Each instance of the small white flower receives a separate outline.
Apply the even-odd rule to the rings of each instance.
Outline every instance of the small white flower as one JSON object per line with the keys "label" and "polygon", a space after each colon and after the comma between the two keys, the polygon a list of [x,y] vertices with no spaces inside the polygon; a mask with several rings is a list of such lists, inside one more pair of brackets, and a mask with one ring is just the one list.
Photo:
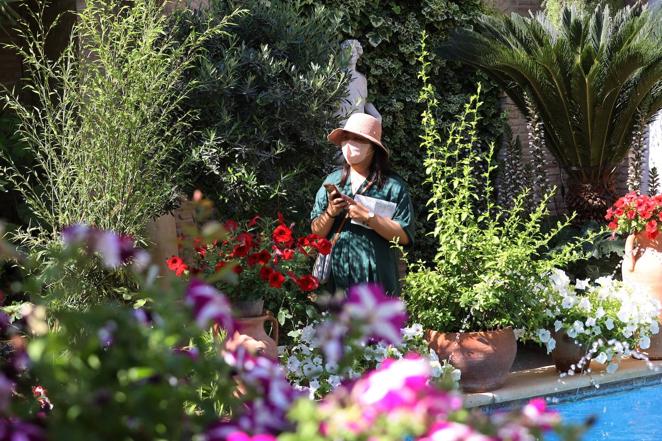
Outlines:
{"label": "small white flower", "polygon": [[556,320],[554,323],[554,327],[555,331],[559,331],[562,327],[563,326],[563,322],[559,320]]}
{"label": "small white flower", "polygon": [[539,329],[537,332],[538,339],[539,339],[541,343],[547,343],[551,337],[551,336],[550,332],[546,329]]}
{"label": "small white flower", "polygon": [[568,337],[573,338],[573,339],[578,335],[576,330],[574,327],[567,330]]}
{"label": "small white flower", "polygon": [[334,362],[330,362],[325,364],[325,370],[329,373],[336,373],[338,370],[338,364]]}
{"label": "small white flower", "polygon": [[454,381],[459,382],[461,378],[461,371],[458,369],[453,369],[452,374],[451,372],[451,377]]}
{"label": "small white flower", "polygon": [[614,327],[614,323],[612,319],[610,318],[609,318],[605,321],[605,325],[608,330],[612,330]]}
{"label": "small white flower", "polygon": [[319,381],[317,380],[313,380],[309,381],[309,399],[314,400],[315,398],[315,392],[319,389],[320,385]]}
{"label": "small white flower", "polygon": [[575,305],[575,298],[570,296],[564,296],[561,304],[563,308],[568,309]]}
{"label": "small white flower", "polygon": [[650,330],[652,334],[658,334],[659,332],[659,326],[658,322],[654,320],[651,324],[650,326]]}
{"label": "small white flower", "polygon": [[576,289],[584,290],[589,287],[589,284],[590,280],[588,279],[581,280],[577,279],[575,285]]}
{"label": "small white flower", "polygon": [[305,363],[302,368],[303,373],[306,378],[317,378],[322,372],[322,370],[320,366],[316,366],[310,363]]}
{"label": "small white flower", "polygon": [[579,305],[578,305],[580,309],[587,312],[591,311],[591,305],[590,301],[587,297],[583,297],[579,303]]}
{"label": "small white flower", "polygon": [[547,341],[546,345],[547,349],[547,353],[551,353],[555,348],[556,347],[556,343],[555,339],[551,338]]}
{"label": "small white flower", "polygon": [[641,349],[648,349],[650,346],[650,337],[646,336],[644,336],[640,338],[639,345]]}
{"label": "small white flower", "polygon": [[607,356],[604,352],[600,352],[598,356],[595,359],[595,361],[601,364],[604,364],[607,360]]}
{"label": "small white flower", "polygon": [[603,307],[598,307],[598,309],[596,311],[596,319],[600,319],[601,318],[605,315],[605,311],[604,311]]}
{"label": "small white flower", "polygon": [[607,367],[606,372],[612,374],[610,373],[614,373],[618,368],[618,364],[616,363],[610,363]]}
{"label": "small white flower", "polygon": [[596,318],[592,317],[590,317],[586,320],[585,325],[586,323],[586,327],[591,327],[595,325],[596,323]]}
{"label": "small white flower", "polygon": [[553,269],[550,278],[551,283],[557,288],[563,288],[567,287],[570,283],[570,279],[565,272],[559,269]]}
{"label": "small white flower", "polygon": [[442,367],[439,361],[432,361],[431,359],[430,363],[431,373],[432,378],[436,378],[440,377],[443,371]]}
{"label": "small white flower", "polygon": [[288,358],[286,367],[288,371],[292,373],[296,374],[300,373],[301,363],[296,357],[293,356]]}
{"label": "small white flower", "polygon": [[406,327],[402,329],[402,334],[404,339],[406,340],[410,340],[416,338],[423,337],[423,328],[421,324],[416,323],[408,327]]}
{"label": "small white flower", "polygon": [[595,280],[595,283],[603,287],[611,287],[613,283],[613,278],[610,276],[604,276]]}
{"label": "small white flower", "polygon": [[573,328],[576,330],[577,334],[580,334],[584,332],[584,325],[582,321],[576,320],[573,324]]}
{"label": "small white flower", "polygon": [[309,344],[313,342],[315,335],[315,327],[312,325],[308,325],[301,330],[301,334],[300,339],[302,342],[307,343]]}
{"label": "small white flower", "polygon": [[341,383],[342,379],[340,376],[336,375],[331,375],[330,377],[329,375],[328,381],[329,385],[334,389],[338,387]]}

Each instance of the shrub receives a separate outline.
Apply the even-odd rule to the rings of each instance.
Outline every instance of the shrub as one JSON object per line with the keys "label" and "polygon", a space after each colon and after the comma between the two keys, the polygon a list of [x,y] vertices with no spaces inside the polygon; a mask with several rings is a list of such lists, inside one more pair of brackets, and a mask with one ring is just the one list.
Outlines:
{"label": "shrub", "polygon": [[181,102],[194,87],[195,83],[180,84],[182,76],[202,53],[201,47],[206,38],[219,31],[223,23],[204,34],[190,35],[183,44],[175,45],[172,37],[164,33],[165,19],[162,8],[154,0],[138,0],[129,7],[107,0],[91,0],[79,15],[66,48],[56,60],[49,60],[45,51],[45,42],[52,27],[43,22],[43,7],[32,15],[38,25],[31,27],[27,20],[22,21],[16,31],[25,43],[8,45],[22,57],[30,81],[24,88],[34,96],[36,105],[25,104],[12,92],[1,97],[20,120],[17,131],[34,157],[35,165],[28,170],[15,163],[9,178],[24,197],[37,222],[39,237],[51,241],[63,227],[80,221],[143,238],[146,223],[165,211],[177,188],[179,166],[172,161],[174,153],[184,151],[183,132],[191,120],[187,112],[173,122],[173,115],[180,112]]}
{"label": "shrub", "polygon": [[[164,212],[174,196],[180,179],[181,166],[174,161],[175,155],[184,151],[184,131],[192,119],[190,113],[181,113],[181,102],[196,85],[195,81],[182,85],[182,76],[202,53],[202,43],[226,24],[222,21],[202,34],[193,34],[176,44],[173,37],[164,32],[166,20],[159,2],[152,0],[137,0],[130,6],[119,6],[111,0],[91,0],[79,15],[66,48],[56,59],[50,60],[46,54],[46,43],[49,33],[57,23],[48,25],[44,20],[45,5],[33,12],[31,18],[20,22],[16,32],[24,42],[8,45],[22,57],[30,81],[26,83],[25,90],[34,97],[35,106],[20,101],[17,93],[6,93],[1,97],[18,119],[17,136],[22,140],[34,161],[27,167],[10,157],[9,181],[24,198],[35,222],[30,230],[17,232],[16,237],[35,252],[35,256],[45,261],[57,245],[58,231],[65,226],[81,222],[128,234],[143,242],[147,223]],[[64,273],[55,274],[52,283],[67,283],[72,289],[65,305],[84,305],[95,299],[118,295],[128,279],[107,274],[93,265],[82,268],[68,267]]]}
{"label": "shrub", "polygon": [[[541,225],[548,213],[547,204],[550,192],[530,215],[524,214],[524,200],[530,196],[526,192],[519,195],[511,209],[507,212],[492,202],[493,191],[491,175],[496,167],[493,163],[493,143],[487,155],[481,153],[474,145],[478,141],[476,129],[481,108],[480,91],[466,104],[465,110],[443,140],[433,116],[437,102],[428,79],[429,66],[426,49],[423,44],[421,78],[424,83],[420,98],[428,107],[421,117],[425,132],[421,146],[427,153],[425,169],[432,192],[428,205],[435,226],[432,235],[437,242],[437,253],[429,269],[421,262],[411,264],[403,289],[412,318],[427,328],[449,332],[490,330],[507,326],[530,329],[544,319],[540,284],[552,269],[583,257],[582,247],[587,238],[577,241],[557,250],[545,252],[550,240],[571,221],[560,222],[548,232],[542,232]],[[475,167],[485,170],[482,183],[473,171]],[[483,205],[485,209],[477,212],[476,207]]]}
{"label": "shrub", "polygon": [[333,159],[334,150],[325,139],[326,133],[336,126],[338,121],[334,114],[344,93],[346,81],[337,36],[338,22],[328,9],[317,7],[305,12],[300,1],[215,0],[203,11],[186,10],[176,14],[171,25],[181,40],[192,31],[203,32],[210,25],[215,25],[239,5],[245,10],[235,18],[229,34],[219,34],[205,42],[206,56],[186,78],[202,85],[184,103],[184,110],[199,114],[200,118],[189,128],[188,146],[197,151],[196,185],[217,202],[216,206],[224,216],[247,220],[256,213],[274,213],[279,210],[294,220],[307,219],[312,198],[319,185],[319,179]]}

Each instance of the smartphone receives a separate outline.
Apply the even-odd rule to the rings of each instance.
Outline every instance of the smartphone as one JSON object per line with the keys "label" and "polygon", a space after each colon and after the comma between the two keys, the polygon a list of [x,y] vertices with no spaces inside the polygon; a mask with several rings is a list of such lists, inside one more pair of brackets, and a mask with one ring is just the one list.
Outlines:
{"label": "smartphone", "polygon": [[348,196],[344,194],[337,188],[335,184],[329,183],[325,183],[324,186],[327,191],[329,194],[335,191],[339,194],[339,197],[343,199],[345,201],[350,204],[354,204],[355,202],[353,199]]}

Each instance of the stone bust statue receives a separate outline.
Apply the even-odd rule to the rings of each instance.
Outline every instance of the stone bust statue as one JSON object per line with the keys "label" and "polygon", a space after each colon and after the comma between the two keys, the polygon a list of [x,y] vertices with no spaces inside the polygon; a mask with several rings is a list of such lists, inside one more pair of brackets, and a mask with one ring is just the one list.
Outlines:
{"label": "stone bust statue", "polygon": [[354,39],[343,41],[341,48],[346,49],[351,48],[351,57],[349,62],[348,69],[350,76],[350,81],[348,87],[348,94],[343,100],[340,108],[337,114],[342,118],[343,124],[350,115],[357,112],[369,114],[381,121],[382,117],[372,103],[368,102],[367,80],[365,76],[356,70],[356,65],[358,60],[363,53],[363,49],[359,41]]}

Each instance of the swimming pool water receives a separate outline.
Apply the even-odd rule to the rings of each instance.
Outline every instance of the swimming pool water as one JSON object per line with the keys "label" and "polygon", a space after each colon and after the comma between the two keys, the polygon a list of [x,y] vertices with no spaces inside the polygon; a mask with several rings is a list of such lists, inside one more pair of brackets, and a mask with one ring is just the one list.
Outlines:
{"label": "swimming pool water", "polygon": [[597,418],[597,423],[584,435],[583,440],[588,441],[608,440],[613,441],[662,441],[662,384],[649,386],[558,404],[551,407],[559,411],[566,422],[581,423],[593,414]]}

